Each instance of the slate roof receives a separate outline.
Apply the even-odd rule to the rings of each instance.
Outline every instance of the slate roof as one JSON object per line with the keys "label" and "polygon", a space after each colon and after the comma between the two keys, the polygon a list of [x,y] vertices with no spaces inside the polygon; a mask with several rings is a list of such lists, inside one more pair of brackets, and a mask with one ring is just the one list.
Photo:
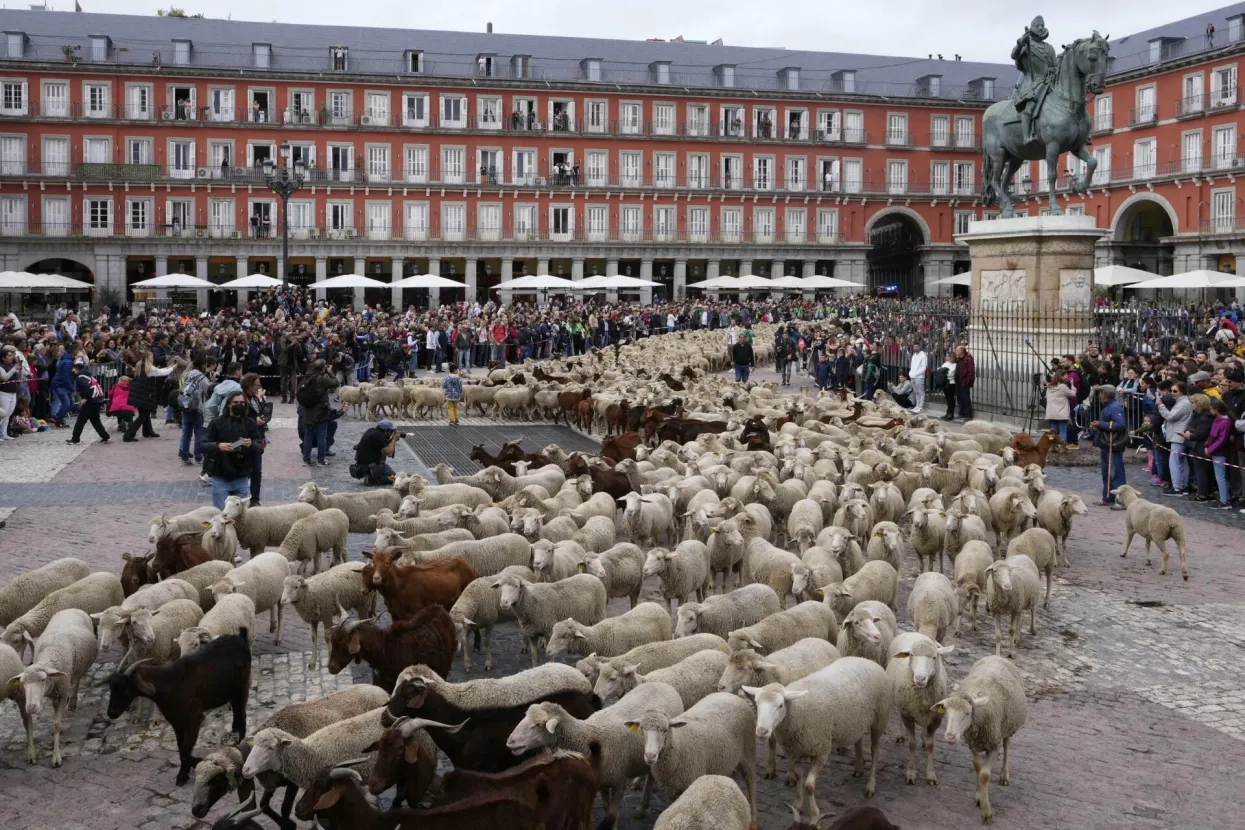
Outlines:
{"label": "slate roof", "polygon": [[[78,60],[91,62],[90,36],[105,35],[111,39],[110,64],[151,66],[155,54],[166,68],[174,65],[174,39],[192,41],[191,67],[254,68],[253,43],[271,44],[270,70],[280,72],[330,72],[332,46],[347,47],[349,74],[409,75],[408,50],[423,52],[423,74],[434,77],[468,77],[477,74],[477,55],[496,55],[496,78],[512,77],[511,57],[530,56],[530,80],[556,82],[583,81],[583,60],[600,60],[602,84],[651,84],[653,64],[668,61],[671,87],[719,87],[715,66],[734,65],[737,88],[778,91],[784,88],[780,70],[798,67],[801,92],[840,92],[836,72],[855,71],[855,93],[875,95],[928,97],[930,92],[919,80],[932,75],[941,76],[941,98],[970,97],[970,81],[993,77],[996,97],[1010,93],[1017,72],[1010,64],[1002,64],[692,43],[640,41],[513,34],[375,28],[6,9],[0,10],[0,30],[27,35],[24,59],[61,61],[63,45],[79,45]],[[1112,75],[1151,64],[1150,39],[1164,38],[1164,60],[1228,45],[1228,18],[1245,12],[1243,2],[1112,40]],[[1208,21],[1216,25],[1215,41],[1208,43],[1204,34]]]}

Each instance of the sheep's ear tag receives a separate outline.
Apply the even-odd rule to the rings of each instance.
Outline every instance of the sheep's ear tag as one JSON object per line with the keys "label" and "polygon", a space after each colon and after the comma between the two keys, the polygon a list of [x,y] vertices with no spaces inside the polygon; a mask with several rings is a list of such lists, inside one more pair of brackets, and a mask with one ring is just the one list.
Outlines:
{"label": "sheep's ear tag", "polygon": [[640,725],[637,723],[628,724],[629,731],[633,733],[640,733]]}
{"label": "sheep's ear tag", "polygon": [[894,655],[895,658],[907,658],[910,656],[910,652],[899,652]]}
{"label": "sheep's ear tag", "polygon": [[935,710],[937,714],[942,715],[946,715],[946,708],[942,705],[938,705]]}

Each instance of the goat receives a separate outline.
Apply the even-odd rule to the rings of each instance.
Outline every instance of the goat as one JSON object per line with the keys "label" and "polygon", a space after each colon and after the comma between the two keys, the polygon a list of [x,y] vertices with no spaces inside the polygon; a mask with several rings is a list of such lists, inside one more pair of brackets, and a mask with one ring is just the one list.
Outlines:
{"label": "goat", "polygon": [[456,631],[448,612],[439,605],[429,605],[407,620],[397,620],[388,629],[374,625],[374,619],[348,620],[342,610],[342,621],[325,632],[330,652],[328,667],[331,674],[338,675],[351,661],[365,660],[372,669],[374,685],[392,691],[402,670],[413,665],[427,665],[443,677],[449,673],[457,647]]}

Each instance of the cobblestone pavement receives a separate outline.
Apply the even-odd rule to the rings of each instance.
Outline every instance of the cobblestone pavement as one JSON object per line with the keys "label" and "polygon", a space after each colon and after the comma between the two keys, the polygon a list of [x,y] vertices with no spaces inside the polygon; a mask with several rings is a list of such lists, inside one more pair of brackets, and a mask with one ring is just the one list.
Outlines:
{"label": "cobblestone pavement", "polygon": [[[1055,577],[1050,608],[1039,610],[1037,637],[1026,634],[1016,657],[1029,690],[1029,720],[1013,742],[1012,786],[991,789],[997,827],[1033,829],[1240,828],[1235,806],[1245,754],[1245,682],[1236,668],[1245,640],[1245,538],[1236,515],[1213,514],[1196,504],[1172,504],[1187,517],[1191,581],[1182,583],[1175,565],[1161,578],[1156,557],[1148,567],[1140,543],[1122,560],[1123,514],[1091,506],[1091,516],[1078,520],[1069,544],[1072,567]],[[207,492],[177,460],[171,426],[163,437],[138,443],[65,447],[62,432],[0,445],[0,506],[15,508],[0,536],[0,582],[60,556],[77,555],[98,569],[119,570],[121,552],[145,551],[147,524],[153,514],[182,512],[208,500]],[[177,758],[168,725],[106,720],[103,690],[84,684],[82,702],[61,736],[65,766],[50,770],[50,720],[46,714],[36,720],[37,765],[26,764],[21,724],[12,706],[0,705],[0,828],[7,830],[207,828],[227,807],[198,823],[189,815],[190,788],[173,786]],[[936,741],[937,788],[904,784],[907,746],[894,744],[898,721],[882,747],[876,802],[899,827],[956,830],[977,825],[970,758],[965,750]],[[259,626],[248,724],[252,729],[277,707],[368,678],[366,667],[335,677],[306,667],[310,630],[292,615],[279,649],[263,624]],[[306,479],[339,490],[356,489],[346,472],[346,457],[365,424],[343,420],[334,464],[326,469],[301,466],[290,409],[282,406],[265,463],[264,502],[286,501]],[[818,797],[823,810],[838,813],[864,802],[862,781],[852,778],[850,756],[833,754],[819,777]],[[947,663],[953,682],[993,646],[993,627],[984,620],[976,632],[965,626]],[[776,830],[789,826],[791,793],[779,781],[759,781],[761,827]],[[526,667],[514,629],[501,629],[494,641],[494,677]],[[1049,485],[1093,497],[1099,482],[1096,469],[1050,468]],[[228,709],[211,714],[200,736],[199,753],[210,752],[228,729]],[[646,820],[631,818],[639,795],[629,792],[623,812],[625,829],[650,826],[663,802],[658,794]],[[99,657],[90,682],[106,676],[121,654],[115,648]],[[900,618],[917,568],[906,561],[899,600]],[[399,470],[427,468],[408,446],[395,462]],[[438,431],[416,428],[415,446],[435,447]],[[351,535],[351,558],[371,543],[369,536]],[[644,598],[658,598],[657,585],[650,584]],[[1140,480],[1140,469],[1129,466],[1129,478]]]}

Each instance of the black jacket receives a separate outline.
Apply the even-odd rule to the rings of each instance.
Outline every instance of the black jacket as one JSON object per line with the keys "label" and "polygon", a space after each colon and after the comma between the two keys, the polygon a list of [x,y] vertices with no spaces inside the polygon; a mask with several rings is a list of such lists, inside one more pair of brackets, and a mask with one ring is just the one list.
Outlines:
{"label": "black jacket", "polygon": [[750,342],[745,338],[741,338],[732,348],[732,357],[735,366],[752,366],[754,361],[753,350]]}
{"label": "black jacket", "polygon": [[[223,414],[211,422],[206,429],[202,449],[210,476],[232,480],[251,476],[253,454],[261,449],[262,437],[254,420],[245,416],[235,417],[228,414]],[[249,438],[253,442],[251,447],[240,447],[230,452],[222,452],[217,444],[231,442],[242,438]]]}
{"label": "black jacket", "polygon": [[167,396],[164,391],[166,387],[166,379],[140,373],[131,382],[128,404],[139,410],[154,411],[164,404]]}
{"label": "black jacket", "polygon": [[1186,452],[1202,454],[1214,420],[1214,413],[1208,412],[1194,412],[1190,419],[1188,429],[1192,436],[1186,443]]}
{"label": "black jacket", "polygon": [[329,404],[329,394],[339,386],[339,382],[336,377],[326,372],[305,377],[302,383],[316,383],[319,388],[320,394],[316,404],[308,408],[304,408],[302,415],[304,426],[313,427],[321,423],[331,420],[331,416]]}

